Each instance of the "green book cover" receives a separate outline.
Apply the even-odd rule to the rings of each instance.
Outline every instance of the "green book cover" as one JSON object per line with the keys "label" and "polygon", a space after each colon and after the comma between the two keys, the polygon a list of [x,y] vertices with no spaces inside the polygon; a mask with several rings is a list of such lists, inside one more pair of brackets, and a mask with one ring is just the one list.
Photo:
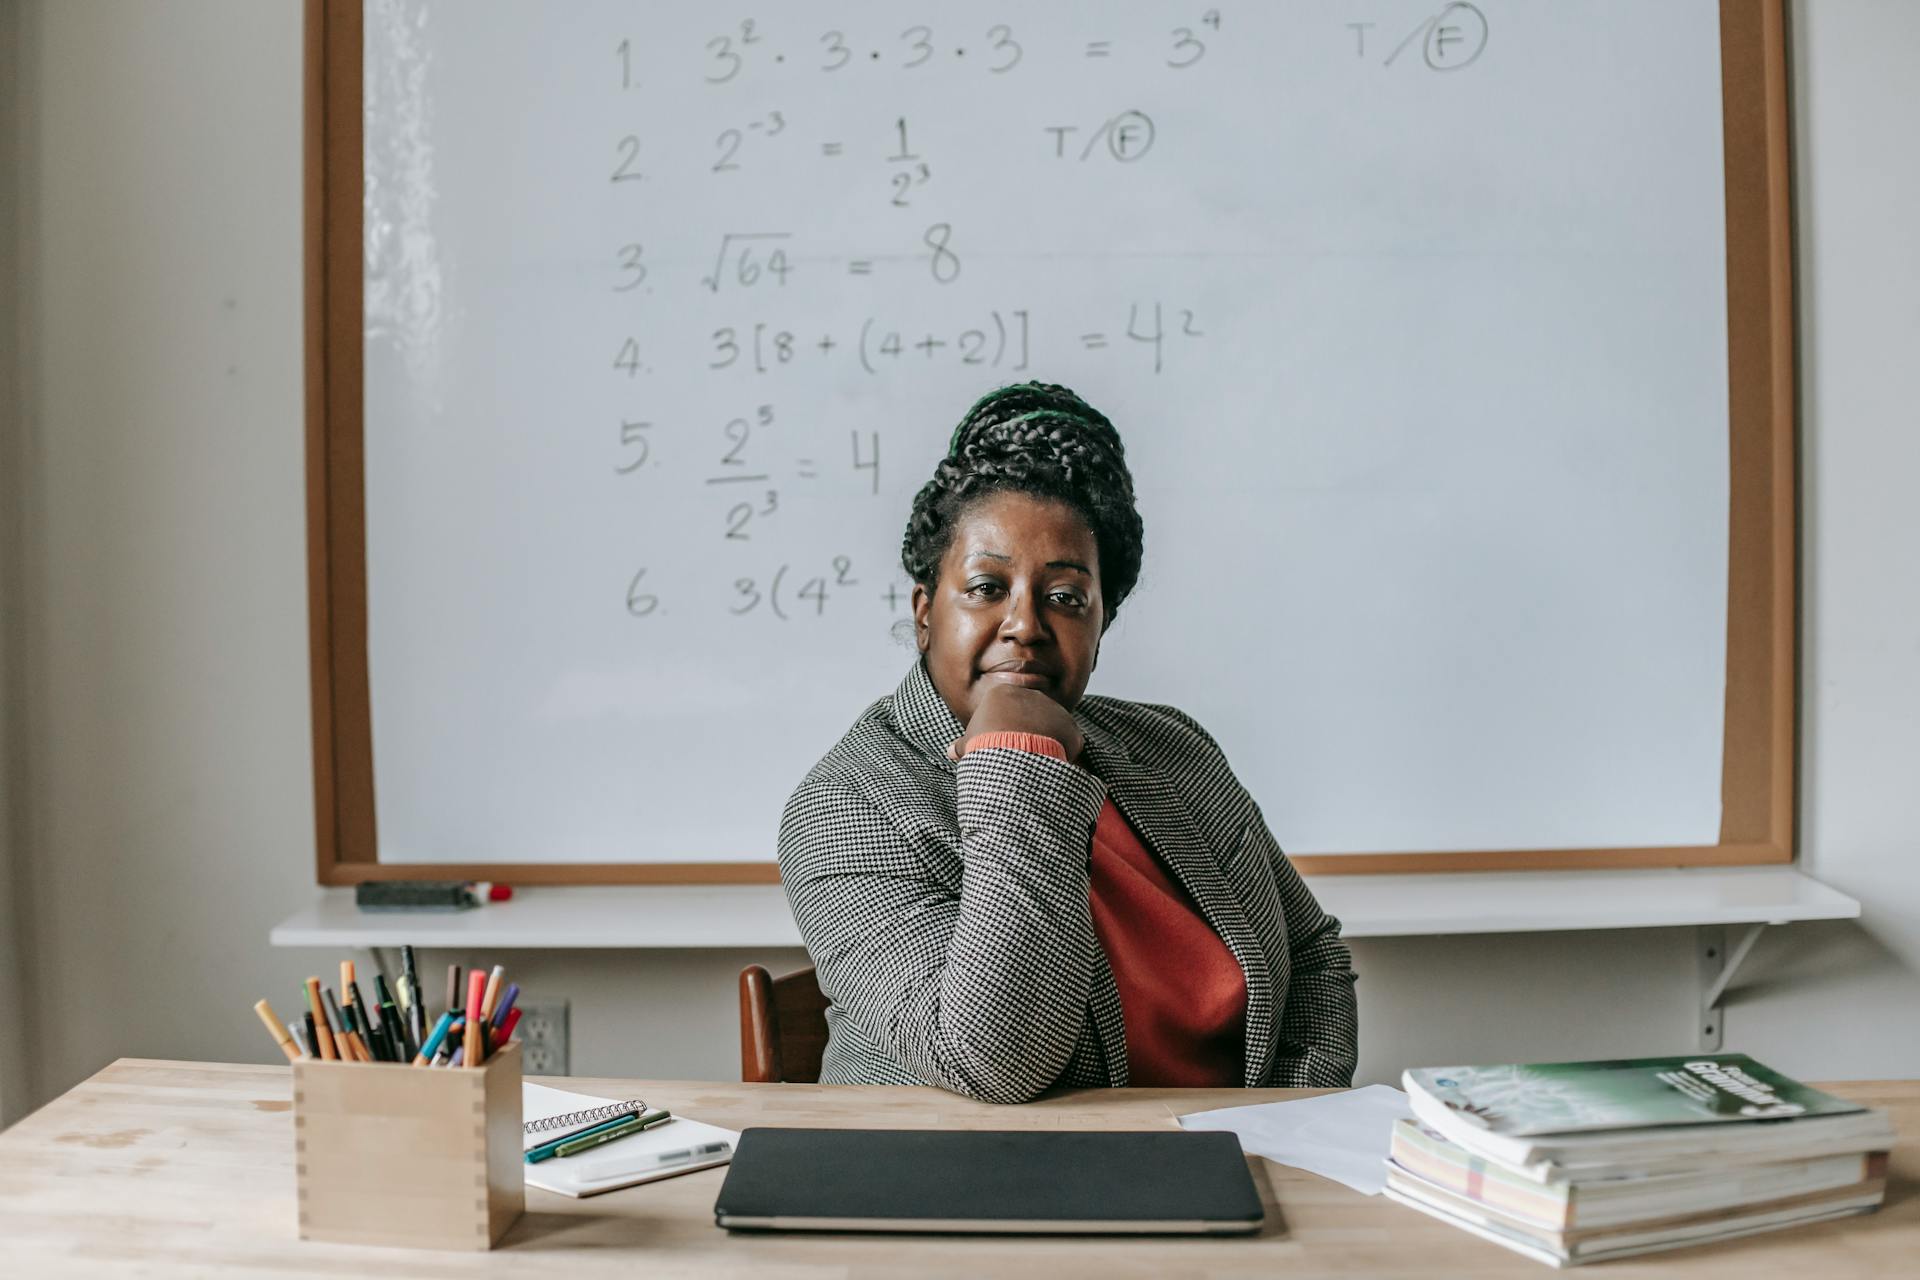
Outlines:
{"label": "green book cover", "polygon": [[1705,1054],[1696,1056],[1566,1063],[1419,1068],[1406,1072],[1405,1083],[1477,1127],[1496,1134],[1518,1136],[1609,1129],[1786,1119],[1858,1112],[1866,1109],[1799,1083],[1740,1054]]}

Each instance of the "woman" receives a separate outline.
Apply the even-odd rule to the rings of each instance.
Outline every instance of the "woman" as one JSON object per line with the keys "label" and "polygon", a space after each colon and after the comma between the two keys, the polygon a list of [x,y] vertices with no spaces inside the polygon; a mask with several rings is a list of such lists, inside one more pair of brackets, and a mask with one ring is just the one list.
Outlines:
{"label": "woman", "polygon": [[1348,1086],[1356,1058],[1354,974],[1337,922],[1320,910],[1210,736],[1174,708],[1083,695],[1104,633],[1140,574],[1143,529],[1117,431],[1067,388],[1035,383],[998,389],[970,409],[913,507],[903,545],[919,658],[892,695],[874,704],[806,777],[787,805],[779,841],[780,874],[830,1008],[821,1080],[831,1083],[931,1084],[991,1102],[1027,1101],[1053,1085]]}

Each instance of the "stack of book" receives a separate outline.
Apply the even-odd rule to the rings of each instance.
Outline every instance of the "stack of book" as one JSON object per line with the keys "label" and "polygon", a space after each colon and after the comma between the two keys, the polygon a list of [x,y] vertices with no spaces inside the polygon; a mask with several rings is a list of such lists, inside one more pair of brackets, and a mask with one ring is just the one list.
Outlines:
{"label": "stack of book", "polygon": [[1870,1211],[1883,1199],[1887,1154],[1894,1137],[1887,1115],[1801,1085],[1739,1054],[1715,1054],[1688,1058],[1416,1069],[1402,1076],[1415,1119],[1397,1121],[1389,1162],[1387,1196],[1505,1247],[1557,1266],[1646,1253]]}

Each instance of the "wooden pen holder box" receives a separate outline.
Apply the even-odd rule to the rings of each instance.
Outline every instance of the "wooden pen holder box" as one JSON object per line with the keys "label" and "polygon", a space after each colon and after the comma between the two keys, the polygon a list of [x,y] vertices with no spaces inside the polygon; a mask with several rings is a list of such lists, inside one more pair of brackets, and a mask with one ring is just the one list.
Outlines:
{"label": "wooden pen holder box", "polygon": [[492,1248],[525,1209],[520,1046],[510,1042],[479,1069],[421,1067],[302,1059],[293,1064],[299,1238],[365,1244],[480,1250]]}

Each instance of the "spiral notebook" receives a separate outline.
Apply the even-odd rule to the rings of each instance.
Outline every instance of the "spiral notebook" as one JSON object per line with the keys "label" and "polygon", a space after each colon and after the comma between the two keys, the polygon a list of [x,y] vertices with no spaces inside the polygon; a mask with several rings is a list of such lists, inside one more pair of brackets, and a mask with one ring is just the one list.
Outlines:
{"label": "spiral notebook", "polygon": [[[570,1196],[583,1197],[726,1164],[739,1137],[737,1132],[677,1115],[664,1124],[572,1156],[556,1158],[525,1166],[526,1185]],[[522,1082],[522,1101],[526,1149],[646,1105],[642,1100],[612,1100]]]}
{"label": "spiral notebook", "polygon": [[[642,1098],[603,1104],[528,1120],[523,1125],[525,1137],[523,1149],[527,1150],[585,1130],[620,1115],[645,1111],[648,1107]],[[542,1093],[555,1095],[555,1102],[562,1098],[586,1100],[588,1096],[571,1094],[538,1086],[523,1086],[523,1115],[532,1108],[531,1089],[540,1089]]]}

